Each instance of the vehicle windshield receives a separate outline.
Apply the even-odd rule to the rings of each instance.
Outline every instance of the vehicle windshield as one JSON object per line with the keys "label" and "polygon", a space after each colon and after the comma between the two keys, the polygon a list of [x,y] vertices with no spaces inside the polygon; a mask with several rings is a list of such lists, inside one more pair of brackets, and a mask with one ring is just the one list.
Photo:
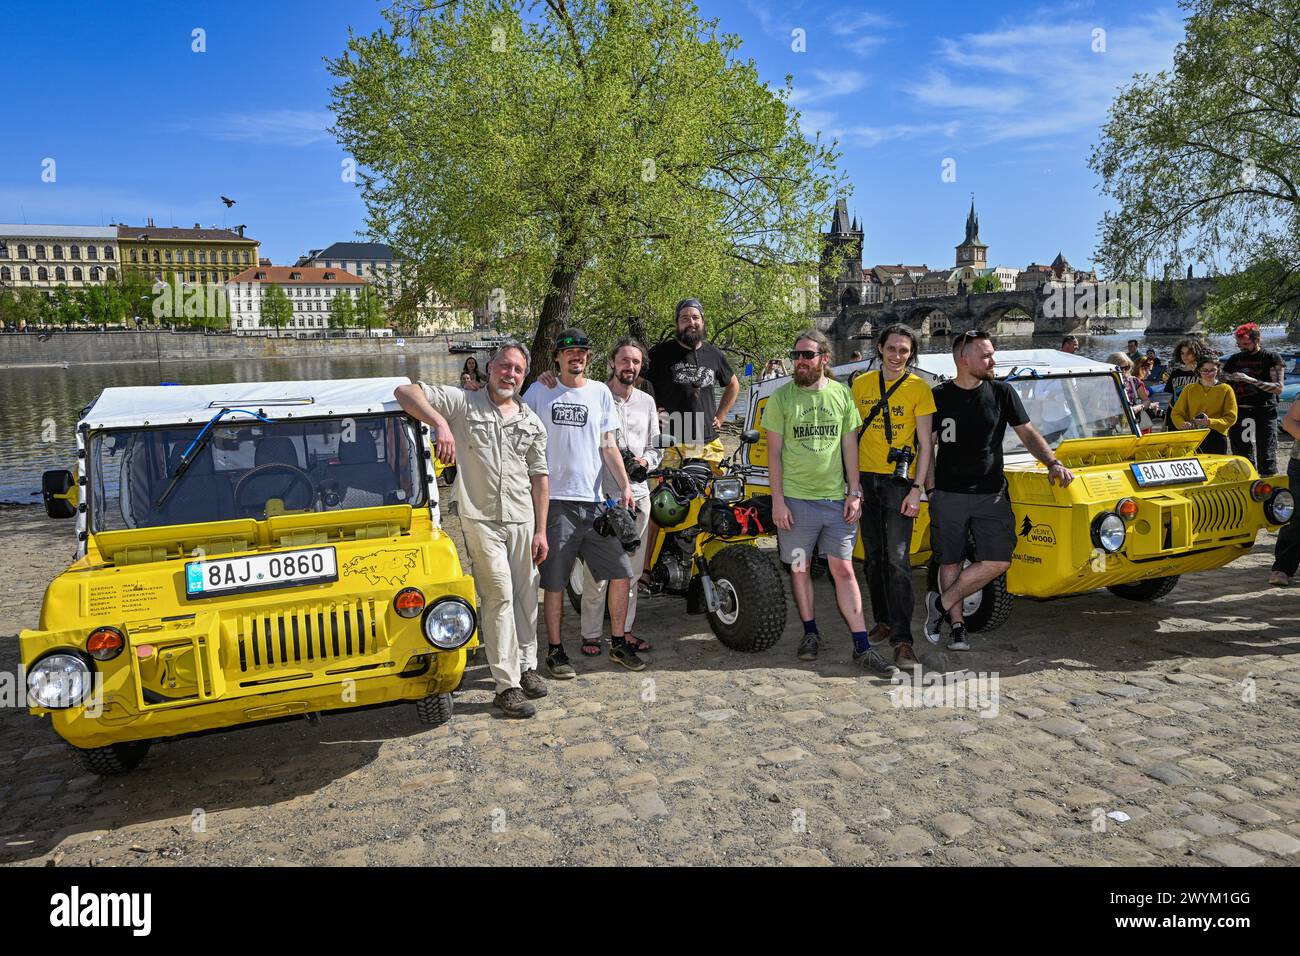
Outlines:
{"label": "vehicle windshield", "polygon": [[88,457],[91,473],[91,528],[96,532],[244,518],[264,519],[268,514],[321,512],[399,504],[422,505],[424,494],[418,447],[410,421],[400,413],[314,421],[266,422],[228,417],[209,430],[206,443],[199,443],[188,468],[172,483],[182,456],[192,445],[206,424],[104,431],[92,436]]}
{"label": "vehicle windshield", "polygon": [[[1017,391],[1032,424],[1053,448],[1066,439],[1128,436],[1137,434],[1128,416],[1119,385],[1113,375],[1079,375],[1047,378],[1017,378],[1009,383]],[[1008,427],[1003,442],[1004,455],[1028,453],[1017,433]]]}

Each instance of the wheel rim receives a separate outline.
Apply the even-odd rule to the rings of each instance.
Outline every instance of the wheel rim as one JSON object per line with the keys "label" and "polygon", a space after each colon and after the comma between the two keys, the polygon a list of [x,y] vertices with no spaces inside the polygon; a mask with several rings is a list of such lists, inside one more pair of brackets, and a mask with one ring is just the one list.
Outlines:
{"label": "wheel rim", "polygon": [[715,588],[719,601],[719,607],[716,613],[718,620],[727,627],[735,624],[739,615],[739,599],[734,587],[730,581],[726,579],[715,580]]}
{"label": "wheel rim", "polygon": [[573,568],[570,575],[569,586],[573,593],[579,597],[583,595],[584,588],[585,564],[581,561],[575,561]]}

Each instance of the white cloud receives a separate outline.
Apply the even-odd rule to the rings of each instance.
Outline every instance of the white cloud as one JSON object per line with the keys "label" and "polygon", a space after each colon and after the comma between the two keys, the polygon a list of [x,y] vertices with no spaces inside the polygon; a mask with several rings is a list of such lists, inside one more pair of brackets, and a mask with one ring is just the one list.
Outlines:
{"label": "white cloud", "polygon": [[335,119],[329,111],[278,109],[239,113],[224,113],[202,120],[188,121],[183,124],[183,130],[223,141],[248,142],[278,146],[301,147],[334,142],[334,138],[326,131]]}
{"label": "white cloud", "polygon": [[[1080,17],[1062,22],[1059,11],[1040,13],[1021,22],[938,41],[938,65],[928,70],[920,80],[903,88],[925,112],[955,113],[971,143],[981,143],[1065,136],[1093,131],[1104,121],[1114,95],[1136,72],[1150,73],[1169,67],[1176,44],[1183,38],[1183,24],[1173,10],[1160,10],[1140,14],[1124,24],[1105,24]],[[1093,52],[1094,29],[1105,29],[1105,52]]]}
{"label": "white cloud", "polygon": [[813,82],[805,84],[797,82],[792,90],[789,100],[790,104],[799,107],[855,93],[861,90],[865,85],[867,78],[865,74],[852,70],[841,71],[814,69],[807,72]]}

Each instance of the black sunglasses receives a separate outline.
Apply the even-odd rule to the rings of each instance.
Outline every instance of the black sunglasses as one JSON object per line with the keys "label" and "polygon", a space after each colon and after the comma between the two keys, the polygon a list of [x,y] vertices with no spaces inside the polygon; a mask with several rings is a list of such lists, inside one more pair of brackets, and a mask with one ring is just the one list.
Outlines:
{"label": "black sunglasses", "polygon": [[788,357],[792,360],[803,359],[808,360],[812,360],[823,354],[820,350],[791,350]]}

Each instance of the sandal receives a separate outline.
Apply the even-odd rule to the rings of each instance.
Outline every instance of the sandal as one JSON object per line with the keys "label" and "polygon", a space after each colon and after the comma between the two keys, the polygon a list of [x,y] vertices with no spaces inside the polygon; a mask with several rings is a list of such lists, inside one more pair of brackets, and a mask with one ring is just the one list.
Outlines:
{"label": "sandal", "polygon": [[641,639],[631,632],[625,632],[624,639],[628,646],[638,653],[643,653],[652,650],[652,646],[647,642]]}
{"label": "sandal", "polygon": [[581,643],[581,653],[586,656],[599,656],[602,652],[602,644],[600,640],[590,640],[584,639]]}

